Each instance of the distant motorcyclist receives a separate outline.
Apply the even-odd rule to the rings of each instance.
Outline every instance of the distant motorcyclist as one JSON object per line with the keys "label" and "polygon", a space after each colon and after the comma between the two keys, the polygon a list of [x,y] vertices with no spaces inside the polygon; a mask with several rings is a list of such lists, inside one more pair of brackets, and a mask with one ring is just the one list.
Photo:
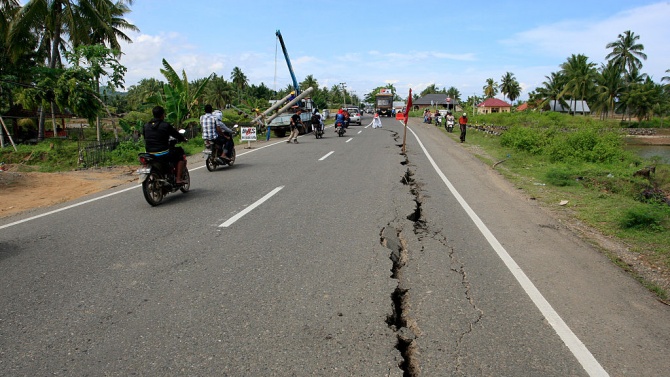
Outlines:
{"label": "distant motorcyclist", "polygon": [[341,107],[338,111],[338,112],[335,117],[335,123],[336,127],[335,128],[335,132],[337,132],[337,125],[339,122],[344,129],[345,119],[344,111]]}
{"label": "distant motorcyclist", "polygon": [[314,109],[313,116],[312,114],[311,121],[312,127],[315,131],[316,132],[322,132],[324,128],[324,126],[323,119],[321,115],[318,111],[318,109]]}
{"label": "distant motorcyclist", "polygon": [[183,184],[182,177],[186,162],[182,159],[185,153],[181,147],[171,147],[170,142],[170,137],[182,142],[188,140],[171,125],[164,121],[165,117],[165,110],[162,106],[157,106],[152,109],[153,119],[144,125],[142,133],[145,141],[145,148],[147,152],[164,161],[176,166],[176,178],[175,182],[179,185]]}
{"label": "distant motorcyclist", "polygon": [[213,109],[211,105],[207,104],[205,107],[205,114],[200,117],[200,122],[202,129],[202,138],[214,143],[218,146],[219,156],[217,156],[219,163],[224,163],[223,158],[228,158],[232,148],[230,144],[232,141],[232,137],[226,137],[225,133],[233,134],[233,131],[227,127],[225,125],[222,121],[222,114],[220,109],[213,113]]}

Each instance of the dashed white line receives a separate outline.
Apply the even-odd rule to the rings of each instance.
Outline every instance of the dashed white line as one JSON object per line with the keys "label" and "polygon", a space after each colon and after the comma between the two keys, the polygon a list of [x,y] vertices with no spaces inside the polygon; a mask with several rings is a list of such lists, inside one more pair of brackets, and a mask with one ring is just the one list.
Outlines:
{"label": "dashed white line", "polygon": [[351,141],[352,139],[353,141],[353,138],[349,138],[346,142],[347,143]]}
{"label": "dashed white line", "polygon": [[279,186],[251,205],[240,212],[223,223],[218,227],[228,227],[233,224],[244,216],[263,203],[269,199],[285,187],[283,186]]}
{"label": "dashed white line", "polygon": [[325,155],[318,160],[318,161],[322,161],[326,159],[328,157],[334,153],[334,151],[331,151]]}

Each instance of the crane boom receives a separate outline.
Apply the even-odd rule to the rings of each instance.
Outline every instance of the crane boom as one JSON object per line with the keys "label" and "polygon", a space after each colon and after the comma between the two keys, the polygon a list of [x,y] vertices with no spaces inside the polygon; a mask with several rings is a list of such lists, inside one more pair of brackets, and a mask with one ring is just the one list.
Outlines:
{"label": "crane boom", "polygon": [[281,34],[280,30],[276,30],[276,36],[277,36],[280,42],[285,59],[287,63],[292,80],[295,91],[295,95],[298,96],[300,93],[300,89],[295,75],[293,70],[287,50]]}

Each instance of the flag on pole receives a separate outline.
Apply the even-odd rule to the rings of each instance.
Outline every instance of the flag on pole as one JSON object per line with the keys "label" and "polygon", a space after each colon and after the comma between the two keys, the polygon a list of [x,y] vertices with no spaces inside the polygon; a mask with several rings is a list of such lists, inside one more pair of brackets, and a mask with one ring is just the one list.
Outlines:
{"label": "flag on pole", "polygon": [[412,91],[410,88],[409,93],[408,100],[407,100],[405,112],[404,111],[404,116],[405,120],[404,121],[406,126],[408,118],[410,109],[411,111],[412,105]]}

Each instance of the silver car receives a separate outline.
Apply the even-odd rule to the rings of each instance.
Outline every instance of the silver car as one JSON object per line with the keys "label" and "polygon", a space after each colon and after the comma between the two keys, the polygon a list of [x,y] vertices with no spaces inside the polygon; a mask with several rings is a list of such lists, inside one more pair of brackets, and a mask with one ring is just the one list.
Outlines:
{"label": "silver car", "polygon": [[350,116],[350,124],[354,124],[361,125],[361,114],[359,108],[358,108],[352,107],[354,108],[347,108],[347,110]]}

